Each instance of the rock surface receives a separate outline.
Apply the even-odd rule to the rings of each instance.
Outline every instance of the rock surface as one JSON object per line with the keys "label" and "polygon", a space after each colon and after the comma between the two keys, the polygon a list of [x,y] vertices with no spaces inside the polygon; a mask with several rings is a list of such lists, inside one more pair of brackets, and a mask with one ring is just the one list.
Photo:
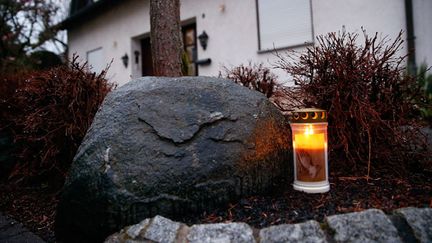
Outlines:
{"label": "rock surface", "polygon": [[[396,210],[393,215],[386,216],[381,210],[372,209],[360,212],[331,216],[326,219],[327,222],[320,224],[313,220],[298,224],[286,224],[268,227],[260,230],[252,228],[246,224],[242,223],[215,224],[195,225],[189,227],[183,224],[159,217],[164,220],[147,219],[139,224],[127,227],[119,232],[109,237],[105,242],[108,243],[123,243],[128,242],[145,243],[149,242],[150,238],[144,237],[149,229],[153,227],[151,222],[168,222],[163,224],[158,223],[158,232],[165,232],[169,235],[176,235],[175,241],[163,241],[152,238],[152,242],[173,242],[177,243],[194,242],[260,242],[265,243],[300,242],[420,242],[432,242],[430,236],[431,232],[432,218],[430,214],[432,209],[428,208],[403,208],[405,209]],[[392,223],[387,217],[403,215],[414,230],[394,227]],[[131,228],[133,233],[139,228],[139,234],[135,233],[130,234]],[[178,228],[177,232],[173,233],[172,228]],[[409,237],[400,238],[401,235],[405,235]],[[170,239],[175,238],[171,236]],[[413,234],[418,238],[416,239]]]}
{"label": "rock surface", "polygon": [[291,181],[291,160],[288,126],[284,118],[274,106],[261,94],[238,85],[228,80],[204,77],[164,78],[147,77],[133,81],[109,94],[95,117],[94,121],[76,155],[62,193],[58,208],[56,232],[59,239],[71,241],[100,241],[109,234],[127,225],[139,222],[141,219],[159,214],[173,218],[210,208],[240,197],[268,191],[284,179]]}
{"label": "rock surface", "polygon": [[403,216],[413,231],[415,238],[420,242],[432,242],[432,208],[424,208],[420,209],[416,208],[401,208],[403,209],[396,210],[396,214],[399,214]]}
{"label": "rock surface", "polygon": [[351,213],[327,217],[326,221],[330,228],[335,231],[334,239],[338,242],[356,242],[360,243],[367,242],[386,242],[393,243],[402,242],[402,241],[398,234],[397,230],[390,220],[381,210],[374,209],[370,209],[359,213]]}
{"label": "rock surface", "polygon": [[5,243],[20,243],[24,242],[39,243],[43,243],[46,241],[44,241],[38,236],[34,234],[28,230],[21,224],[10,218],[0,213],[0,242]]}
{"label": "rock surface", "polygon": [[312,243],[323,243],[327,242],[324,232],[322,231],[318,222],[310,220],[304,223],[298,224],[286,224],[274,226],[269,227],[261,230],[259,235],[261,243],[285,242]]}
{"label": "rock surface", "polygon": [[7,178],[7,177],[13,168],[16,160],[13,155],[14,153],[14,145],[12,132],[5,129],[1,130],[0,131],[0,181]]}
{"label": "rock surface", "polygon": [[174,242],[176,238],[177,232],[180,228],[181,224],[170,220],[160,216],[156,216],[151,223],[147,228],[144,234],[143,233],[144,238],[157,242],[165,242],[170,243]]}
{"label": "rock surface", "polygon": [[248,225],[244,223],[220,223],[218,224],[209,224],[195,225],[191,227],[189,232],[187,235],[187,242],[192,243],[204,243],[225,242],[248,243],[255,243],[255,238],[254,240],[252,228]]}

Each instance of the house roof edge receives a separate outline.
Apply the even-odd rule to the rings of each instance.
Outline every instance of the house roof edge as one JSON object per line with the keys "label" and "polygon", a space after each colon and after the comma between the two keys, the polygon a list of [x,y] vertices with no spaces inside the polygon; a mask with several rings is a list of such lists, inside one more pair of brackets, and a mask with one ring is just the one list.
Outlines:
{"label": "house roof edge", "polygon": [[122,2],[124,2],[124,0],[100,0],[98,1],[93,3],[68,16],[66,19],[60,22],[60,29],[65,30],[67,30],[73,28],[73,27],[97,16],[106,10],[117,5]]}

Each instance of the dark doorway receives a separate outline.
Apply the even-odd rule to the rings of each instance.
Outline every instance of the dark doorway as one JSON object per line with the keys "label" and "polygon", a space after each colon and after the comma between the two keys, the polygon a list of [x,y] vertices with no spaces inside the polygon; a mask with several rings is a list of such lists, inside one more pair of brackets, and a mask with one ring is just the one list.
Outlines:
{"label": "dark doorway", "polygon": [[152,57],[151,50],[150,37],[148,37],[141,40],[142,60],[142,76],[153,76],[154,74],[153,70]]}
{"label": "dark doorway", "polygon": [[[187,71],[186,76],[198,76],[198,68],[195,62],[197,58],[196,23],[186,25],[182,26],[182,30],[184,49],[186,58],[183,58],[183,62],[187,67]],[[145,38],[141,39],[142,64],[142,76],[152,76],[154,75],[152,63],[151,45],[150,40],[150,36]]]}

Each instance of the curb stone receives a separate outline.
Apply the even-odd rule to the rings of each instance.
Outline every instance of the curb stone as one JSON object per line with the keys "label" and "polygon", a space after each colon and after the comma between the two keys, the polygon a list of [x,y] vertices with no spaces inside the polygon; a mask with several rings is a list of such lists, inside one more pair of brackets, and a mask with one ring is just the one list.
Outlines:
{"label": "curb stone", "polygon": [[248,243],[254,243],[256,242],[253,235],[253,231],[251,227],[244,223],[219,223],[217,224],[206,224],[196,225],[192,226],[187,237],[188,243],[200,243],[225,242]]}
{"label": "curb stone", "polygon": [[27,229],[21,224],[14,220],[4,215],[0,211],[0,242],[5,243],[42,243],[46,242],[38,236],[34,234]]}
{"label": "curb stone", "polygon": [[[255,229],[244,223],[231,223],[203,224],[188,226],[181,223],[172,221],[161,216],[143,220],[138,224],[127,227],[107,238],[106,243],[134,242],[138,243],[151,242],[167,242],[182,243],[211,242],[215,243],[234,242],[268,243],[279,242],[375,242],[413,242],[409,239],[423,243],[432,242],[432,208],[403,208],[394,211],[392,215],[386,215],[383,211],[376,209],[370,209],[364,211],[330,216],[326,218],[321,225],[316,221],[312,220],[297,224],[285,224],[267,227],[259,230],[254,234]],[[409,229],[398,227],[389,219],[395,216],[405,221]]]}
{"label": "curb stone", "polygon": [[159,242],[174,243],[176,239],[177,232],[180,228],[181,224],[170,220],[161,216],[156,216],[151,223],[147,228],[143,235],[144,238],[152,241]]}
{"label": "curb stone", "polygon": [[398,234],[396,227],[392,223],[390,219],[380,210],[376,209],[371,209],[361,212],[350,213],[331,216],[326,218],[326,221],[329,227],[335,231],[334,240],[337,242],[352,242],[356,243],[369,242],[379,242],[398,243],[402,241]]}
{"label": "curb stone", "polygon": [[316,243],[327,243],[324,232],[322,231],[318,222],[311,220],[306,222],[298,224],[286,224],[268,227],[261,230],[259,234],[260,243],[285,242],[293,242]]}
{"label": "curb stone", "polygon": [[404,208],[396,210],[395,213],[400,215],[405,218],[406,221],[413,231],[415,238],[421,242],[432,242],[432,208],[414,208],[410,207],[408,208]]}

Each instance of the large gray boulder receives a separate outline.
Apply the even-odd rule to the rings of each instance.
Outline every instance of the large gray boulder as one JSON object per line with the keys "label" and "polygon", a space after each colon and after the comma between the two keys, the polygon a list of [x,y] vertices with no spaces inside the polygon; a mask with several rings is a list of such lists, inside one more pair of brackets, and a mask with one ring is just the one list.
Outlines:
{"label": "large gray boulder", "polygon": [[287,133],[289,128],[283,116],[263,95],[227,80],[205,77],[163,78],[147,77],[130,82],[108,95],[96,116],[74,159],[58,205],[57,220],[57,236],[62,241],[102,241],[105,237],[127,225],[134,224],[157,214],[177,219],[189,214],[207,210],[240,197],[266,192],[280,184],[281,180],[290,181],[291,171],[290,139]]}

